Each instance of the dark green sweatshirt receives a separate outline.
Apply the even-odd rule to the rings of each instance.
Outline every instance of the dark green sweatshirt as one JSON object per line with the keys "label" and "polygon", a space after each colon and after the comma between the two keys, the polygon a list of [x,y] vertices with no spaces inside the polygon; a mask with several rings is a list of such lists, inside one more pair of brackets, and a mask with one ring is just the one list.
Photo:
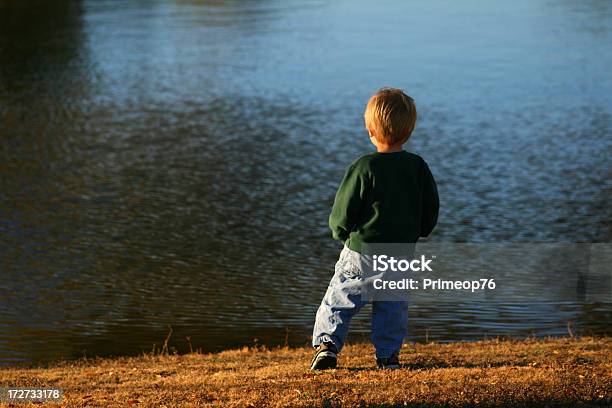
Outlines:
{"label": "dark green sweatshirt", "polygon": [[329,224],[334,239],[341,241],[351,249],[360,252],[364,243],[415,243],[419,238],[428,236],[436,225],[439,211],[439,200],[436,183],[426,162],[418,155],[403,150],[398,152],[384,153],[377,152],[365,155],[354,161],[346,170],[344,177],[336,194],[332,211],[329,218]]}

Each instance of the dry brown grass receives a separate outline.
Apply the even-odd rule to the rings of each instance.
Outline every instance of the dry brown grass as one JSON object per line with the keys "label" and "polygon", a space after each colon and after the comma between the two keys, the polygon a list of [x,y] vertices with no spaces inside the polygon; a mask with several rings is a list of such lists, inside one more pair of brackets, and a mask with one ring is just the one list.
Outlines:
{"label": "dry brown grass", "polygon": [[393,371],[373,369],[372,347],[364,344],[347,346],[341,356],[340,369],[323,372],[308,371],[311,349],[241,349],[214,354],[154,355],[108,359],[93,359],[59,363],[46,368],[30,368],[10,367],[0,369],[0,386],[60,387],[65,391],[61,406],[72,407],[142,406],[190,407],[203,406],[256,407],[262,406],[321,407],[346,406],[380,407],[403,406],[413,407],[530,406],[544,407],[567,406],[612,406],[612,338],[559,339],[441,344],[419,344],[406,346],[402,352],[403,369]]}

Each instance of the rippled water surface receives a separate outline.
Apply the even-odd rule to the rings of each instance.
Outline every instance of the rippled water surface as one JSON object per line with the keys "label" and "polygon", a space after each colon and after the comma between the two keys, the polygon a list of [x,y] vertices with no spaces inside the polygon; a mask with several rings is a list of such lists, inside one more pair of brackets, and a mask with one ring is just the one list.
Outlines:
{"label": "rippled water surface", "polygon": [[[19,2],[0,0],[0,358],[3,362],[38,361],[87,355],[132,354],[158,347],[172,326],[171,346],[184,353],[191,346],[208,351],[248,344],[306,344],[314,315],[332,272],[340,248],[331,239],[326,223],[334,193],[347,163],[371,149],[361,119],[368,95],[383,84],[403,87],[416,101],[420,117],[409,148],[426,158],[438,182],[442,208],[432,242],[610,242],[612,238],[612,124],[612,75],[612,2],[523,0],[509,2],[401,1],[378,2],[352,1],[89,1]],[[611,334],[612,301],[590,301],[570,292],[561,297],[527,283],[517,271],[516,295],[493,301],[476,297],[426,296],[415,300],[411,310],[410,339],[465,340],[501,335],[564,335],[569,321],[577,334]],[[367,339],[368,312],[354,320],[352,340]],[[538,285],[564,278],[551,269],[532,284]],[[490,273],[513,277],[507,269]]]}

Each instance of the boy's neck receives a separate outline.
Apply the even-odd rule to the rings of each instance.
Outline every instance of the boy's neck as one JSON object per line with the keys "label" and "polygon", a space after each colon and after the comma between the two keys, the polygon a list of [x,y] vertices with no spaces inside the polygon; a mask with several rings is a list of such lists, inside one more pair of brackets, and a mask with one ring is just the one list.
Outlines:
{"label": "boy's neck", "polygon": [[396,145],[390,145],[392,146],[386,145],[378,145],[376,146],[377,150],[377,152],[382,153],[387,153],[398,152],[403,150],[403,144],[398,144]]}

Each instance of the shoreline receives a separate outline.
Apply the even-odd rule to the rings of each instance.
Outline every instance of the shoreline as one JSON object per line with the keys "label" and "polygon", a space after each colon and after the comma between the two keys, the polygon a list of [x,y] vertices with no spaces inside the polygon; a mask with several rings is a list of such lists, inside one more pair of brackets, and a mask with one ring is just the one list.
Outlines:
{"label": "shoreline", "polygon": [[[147,354],[131,357],[89,358],[51,363],[45,367],[29,367],[9,366],[0,367],[0,387],[57,387],[62,389],[63,397],[60,406],[80,407],[91,406],[245,406],[293,406],[297,407],[350,406],[382,407],[399,406],[419,407],[502,406],[612,406],[612,337],[496,339],[473,342],[406,344],[401,353],[402,366],[400,370],[375,370],[372,345],[366,344],[348,344],[340,355],[338,369],[318,372],[309,371],[312,350],[308,348],[284,348],[248,347],[216,353],[160,354]],[[0,407],[11,406],[8,402],[0,402]]]}

